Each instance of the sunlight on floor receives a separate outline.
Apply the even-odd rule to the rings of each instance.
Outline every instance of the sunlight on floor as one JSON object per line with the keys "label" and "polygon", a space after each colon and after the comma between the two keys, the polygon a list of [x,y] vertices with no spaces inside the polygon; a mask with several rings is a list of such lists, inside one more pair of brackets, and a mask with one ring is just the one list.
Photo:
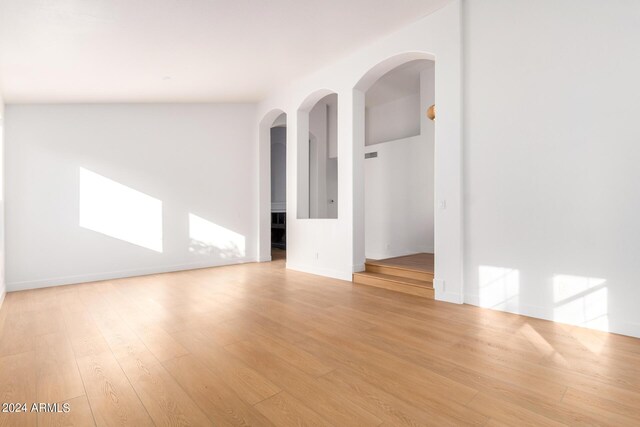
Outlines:
{"label": "sunlight on floor", "polygon": [[189,228],[190,244],[189,251],[193,253],[208,255],[217,255],[223,258],[236,258],[245,256],[245,237],[239,234],[193,214],[189,214]]}
{"label": "sunlight on floor", "polygon": [[519,333],[527,339],[532,345],[534,347],[542,354],[546,355],[550,355],[556,352],[553,346],[528,323],[526,323],[519,329]]}
{"label": "sunlight on floor", "polygon": [[120,240],[158,252],[163,252],[162,201],[114,181],[81,167],[79,171],[79,226]]}
{"label": "sunlight on floor", "polygon": [[519,296],[520,276],[519,271],[515,269],[487,266],[479,266],[479,303],[481,307],[509,310],[517,310],[519,304],[518,297]]}

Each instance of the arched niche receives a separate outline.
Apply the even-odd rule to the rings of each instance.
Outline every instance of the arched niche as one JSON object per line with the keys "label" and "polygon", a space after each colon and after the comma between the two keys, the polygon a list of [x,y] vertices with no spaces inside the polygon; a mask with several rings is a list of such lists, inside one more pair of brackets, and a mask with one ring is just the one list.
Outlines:
{"label": "arched niche", "polygon": [[337,93],[328,89],[322,89],[314,92],[305,98],[297,110],[297,219],[336,219],[338,210],[337,137]]}

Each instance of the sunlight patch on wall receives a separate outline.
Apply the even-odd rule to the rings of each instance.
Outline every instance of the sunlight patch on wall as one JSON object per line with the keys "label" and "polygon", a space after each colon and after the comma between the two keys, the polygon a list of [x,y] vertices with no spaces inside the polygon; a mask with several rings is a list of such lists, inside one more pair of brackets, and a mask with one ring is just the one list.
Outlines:
{"label": "sunlight patch on wall", "polygon": [[507,268],[488,266],[479,266],[479,305],[483,307],[507,310],[514,310],[518,308],[519,301],[520,281],[520,277],[519,270]]}
{"label": "sunlight patch on wall", "polygon": [[193,214],[189,214],[189,218],[190,252],[205,255],[215,255],[225,259],[239,258],[245,256],[245,237],[239,234]]}
{"label": "sunlight patch on wall", "polygon": [[554,320],[561,322],[605,331],[609,331],[608,306],[608,290],[605,285],[606,279],[567,275],[554,275],[553,280],[553,287],[555,308],[554,309]]}
{"label": "sunlight patch on wall", "polygon": [[107,178],[84,168],[79,168],[79,226],[120,240],[158,252],[163,252],[162,201]]}

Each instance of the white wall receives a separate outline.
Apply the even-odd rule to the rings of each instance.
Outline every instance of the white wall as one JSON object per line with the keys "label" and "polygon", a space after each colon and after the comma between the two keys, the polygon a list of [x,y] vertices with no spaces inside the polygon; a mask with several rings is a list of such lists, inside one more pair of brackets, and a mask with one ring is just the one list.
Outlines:
{"label": "white wall", "polygon": [[11,290],[255,260],[257,212],[255,189],[255,107],[247,105],[147,105],[8,105],[6,111],[6,171],[8,184],[6,198],[7,289]]}
{"label": "white wall", "polygon": [[4,129],[5,107],[1,93],[0,95],[0,306],[2,305],[6,293],[5,274],[5,182],[4,149]]}
{"label": "white wall", "polygon": [[[415,98],[415,105],[410,108],[403,101],[398,105],[399,109],[395,111],[391,110],[389,115],[370,115],[366,120],[391,121],[390,125],[369,123],[368,126],[389,131],[388,135],[414,133],[418,135],[393,141],[370,145],[365,148],[366,153],[376,152],[378,156],[365,160],[365,253],[367,258],[381,259],[412,254],[421,252],[434,253],[434,122],[427,119],[425,114],[419,114],[435,102],[435,92],[434,68],[431,67],[420,72],[420,83],[416,94],[399,99]],[[398,111],[405,113],[414,113],[413,120],[400,127],[395,119]],[[371,109],[386,108],[396,102],[381,104]],[[407,119],[398,119],[403,123]]]}
{"label": "white wall", "polygon": [[417,91],[417,93],[392,100],[392,101],[366,108],[366,123],[365,146],[416,136],[420,134],[420,122],[421,110],[420,95]]}
{"label": "white wall", "polygon": [[[353,272],[364,269],[365,254],[364,223],[364,96],[363,77],[377,76],[371,83],[388,71],[405,62],[420,59],[436,59],[436,90],[439,115],[435,139],[445,142],[436,152],[436,197],[446,202],[446,208],[435,213],[435,251],[439,254],[436,260],[436,298],[443,300],[461,302],[463,297],[462,285],[461,126],[461,1],[453,0],[441,9],[394,33],[384,37],[335,63],[293,82],[273,93],[259,105],[257,122],[263,125],[282,111],[288,113],[288,141],[296,141],[306,127],[305,119],[298,111],[312,96],[334,92],[338,94],[337,148],[338,154],[338,219],[309,219],[296,214],[309,203],[299,195],[299,185],[308,185],[308,181],[298,181],[302,164],[297,162],[307,158],[296,144],[288,144],[287,202],[288,251],[287,262],[288,268],[350,280]],[[264,197],[267,192],[269,148],[262,125],[259,141],[259,155],[260,179],[258,183],[261,207],[266,206]],[[260,235],[260,260],[268,259],[266,210],[261,208]]]}
{"label": "white wall", "polygon": [[640,336],[640,284],[640,223],[637,216],[640,211],[640,127],[637,122],[640,111],[640,56],[637,49],[640,38],[640,2],[633,0],[606,2],[591,0],[487,0],[465,2],[464,18],[465,110],[465,302],[509,311]]}
{"label": "white wall", "polygon": [[286,210],[286,127],[280,126],[271,128],[271,204],[272,202],[271,210],[275,212],[281,212]]}
{"label": "white wall", "polygon": [[366,147],[366,152],[377,152],[377,157],[365,160],[365,230],[366,258],[381,259],[423,252],[433,252],[433,213],[433,205],[428,206],[428,193],[433,191],[433,177],[428,177],[425,161],[429,156],[428,150],[434,147],[426,144],[423,138],[418,136]]}

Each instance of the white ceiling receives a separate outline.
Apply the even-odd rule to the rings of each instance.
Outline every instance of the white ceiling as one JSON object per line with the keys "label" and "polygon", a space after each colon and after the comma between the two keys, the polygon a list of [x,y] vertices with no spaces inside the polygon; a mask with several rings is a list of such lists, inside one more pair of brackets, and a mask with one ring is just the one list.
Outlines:
{"label": "white ceiling", "polygon": [[108,0],[0,0],[0,91],[8,103],[53,102],[257,102],[279,85],[323,66],[378,38],[422,17],[444,5],[447,0]]}
{"label": "white ceiling", "polygon": [[428,60],[414,60],[399,66],[385,74],[370,87],[366,93],[366,107],[370,107],[390,102],[403,97],[420,93],[420,71],[435,67],[435,62]]}

